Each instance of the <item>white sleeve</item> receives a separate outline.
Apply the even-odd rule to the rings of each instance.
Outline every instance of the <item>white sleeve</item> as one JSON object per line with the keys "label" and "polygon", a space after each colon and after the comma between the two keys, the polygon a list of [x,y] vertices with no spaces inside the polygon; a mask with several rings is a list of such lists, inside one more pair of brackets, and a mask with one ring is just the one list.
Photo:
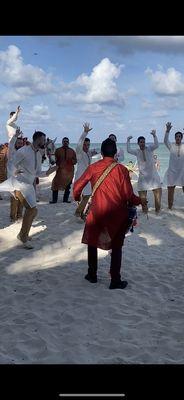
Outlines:
{"label": "white sleeve", "polygon": [[132,150],[130,146],[130,141],[127,141],[127,152],[133,155],[137,156],[137,150]]}
{"label": "white sleeve", "polygon": [[169,132],[165,132],[164,141],[164,143],[169,150],[171,149],[171,143],[169,141]]}
{"label": "white sleeve", "polygon": [[18,111],[16,111],[11,118],[8,119],[7,124],[8,125],[17,120],[18,115]]}
{"label": "white sleeve", "polygon": [[15,145],[17,138],[17,137],[15,134],[11,139],[8,146],[8,159],[11,159],[16,150],[15,149]]}
{"label": "white sleeve", "polygon": [[149,146],[148,146],[151,151],[152,151],[159,147],[158,139],[156,135],[154,137],[154,144],[153,144]]}
{"label": "white sleeve", "polygon": [[83,132],[80,137],[78,143],[76,147],[76,154],[79,155],[80,155],[83,149],[83,144],[86,137],[88,133],[88,132],[83,131]]}

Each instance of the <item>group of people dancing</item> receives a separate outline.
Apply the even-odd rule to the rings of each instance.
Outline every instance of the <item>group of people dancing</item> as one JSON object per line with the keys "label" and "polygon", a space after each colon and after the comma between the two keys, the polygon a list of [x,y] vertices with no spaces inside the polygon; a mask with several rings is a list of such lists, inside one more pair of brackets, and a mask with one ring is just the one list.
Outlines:
{"label": "group of people dancing", "polygon": [[[88,245],[88,272],[85,278],[91,283],[96,283],[98,266],[97,249],[111,250],[110,276],[111,275],[110,289],[124,289],[128,282],[121,279],[122,248],[127,230],[128,224],[128,207],[141,205],[143,213],[148,213],[147,190],[153,190],[155,206],[155,213],[159,215],[161,208],[162,185],[154,157],[154,152],[159,146],[156,131],[152,129],[153,144],[147,146],[145,136],[139,136],[137,140],[138,148],[133,150],[130,143],[132,136],[127,137],[127,152],[137,157],[137,164],[138,180],[137,184],[138,196],[134,194],[130,176],[131,168],[127,168],[123,163],[118,162],[118,157],[124,158],[123,149],[119,150],[116,145],[117,141],[116,135],[111,133],[102,143],[100,159],[92,164],[92,157],[98,153],[95,149],[90,150],[90,139],[88,135],[92,128],[88,122],[83,125],[83,130],[75,150],[69,147],[69,138],[63,137],[61,146],[54,151],[55,165],[49,165],[48,171],[42,171],[43,158],[47,144],[46,134],[40,131],[35,131],[31,142],[23,144],[21,133],[15,122],[20,112],[20,105],[15,112],[11,112],[7,127],[8,138],[9,142],[7,154],[7,178],[0,185],[0,192],[8,190],[11,194],[11,210],[10,214],[11,220],[15,219],[15,210],[17,218],[22,217],[22,210],[25,209],[20,230],[17,237],[25,249],[33,249],[29,234],[33,221],[37,214],[36,187],[36,180],[40,177],[48,176],[55,171],[51,186],[52,198],[50,204],[57,203],[59,190],[64,191],[63,202],[70,203],[69,197],[72,183],[73,183],[73,197],[77,204],[75,212],[76,218],[85,220],[82,242]],[[165,175],[168,189],[168,208],[172,210],[174,199],[174,190],[176,186],[180,186],[184,189],[184,155],[183,132],[175,132],[175,142],[170,144],[169,135],[172,125],[168,121],[165,133],[164,142],[170,152],[169,165]],[[74,176],[75,164],[76,171]]]}

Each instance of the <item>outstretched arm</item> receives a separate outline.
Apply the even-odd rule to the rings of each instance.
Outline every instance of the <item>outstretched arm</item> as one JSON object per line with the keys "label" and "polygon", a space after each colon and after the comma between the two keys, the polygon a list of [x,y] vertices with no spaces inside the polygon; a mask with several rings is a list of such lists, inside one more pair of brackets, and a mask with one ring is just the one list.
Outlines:
{"label": "outstretched arm", "polygon": [[170,150],[171,146],[171,143],[169,141],[169,133],[172,127],[171,122],[167,122],[166,125],[166,129],[164,139],[164,143],[169,150]]}
{"label": "outstretched arm", "polygon": [[81,153],[83,148],[83,144],[85,139],[89,132],[90,130],[91,132],[92,128],[90,128],[90,124],[88,123],[84,123],[83,128],[84,126],[84,129],[80,137],[77,145],[76,150],[77,155]]}
{"label": "outstretched arm", "polygon": [[132,150],[130,146],[130,141],[133,137],[134,136],[130,136],[128,137],[127,138],[127,152],[133,155],[137,156],[137,150]]}
{"label": "outstretched arm", "polygon": [[150,134],[153,136],[154,140],[154,144],[149,146],[152,151],[153,151],[157,148],[159,147],[158,139],[156,135],[156,130],[152,130]]}
{"label": "outstretched arm", "polygon": [[11,118],[8,119],[7,123],[8,125],[13,122],[17,120],[18,115],[21,109],[20,110],[20,106],[18,106],[16,111]]}
{"label": "outstretched arm", "polygon": [[16,150],[15,149],[15,144],[17,139],[20,134],[20,130],[21,129],[17,128],[15,135],[14,134],[9,143],[8,150],[8,158],[9,160],[13,157],[13,153],[14,154]]}

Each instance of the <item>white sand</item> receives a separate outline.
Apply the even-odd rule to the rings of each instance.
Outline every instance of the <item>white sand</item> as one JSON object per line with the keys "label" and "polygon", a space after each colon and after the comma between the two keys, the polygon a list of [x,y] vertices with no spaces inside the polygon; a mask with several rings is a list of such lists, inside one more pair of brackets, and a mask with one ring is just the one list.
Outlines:
{"label": "white sand", "polygon": [[22,248],[16,237],[20,227],[20,223],[9,225],[9,194],[3,194],[4,199],[0,201],[0,314],[1,318],[0,337],[0,363],[21,364],[30,363],[89,364],[98,363],[103,364],[156,363],[184,363],[184,281],[183,276],[184,262],[184,195],[181,189],[175,189],[175,209],[169,214],[167,210],[167,192],[163,191],[163,196],[161,218],[154,215],[152,192],[148,193],[150,209],[148,221],[139,209],[139,224],[134,233],[126,238],[123,253],[123,276],[129,283],[125,290],[109,290],[109,273],[110,255],[104,251],[99,250],[99,264],[98,283],[92,284],[84,279],[87,268],[86,246],[80,243],[84,224],[77,222],[74,216],[75,203],[68,204],[62,203],[62,192],[57,204],[48,204],[50,196],[50,182],[53,176],[41,180],[39,192],[38,215],[31,230],[33,250],[27,250]]}

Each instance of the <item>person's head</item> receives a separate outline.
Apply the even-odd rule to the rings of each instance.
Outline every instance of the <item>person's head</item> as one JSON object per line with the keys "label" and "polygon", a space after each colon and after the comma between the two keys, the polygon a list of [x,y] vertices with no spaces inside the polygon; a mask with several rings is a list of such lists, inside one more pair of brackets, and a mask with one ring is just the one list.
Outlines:
{"label": "person's head", "polygon": [[15,113],[15,111],[11,111],[13,112],[10,112],[10,119]]}
{"label": "person's head", "polygon": [[145,148],[145,138],[143,136],[139,136],[137,142],[141,150],[144,150]]}
{"label": "person's head", "polygon": [[24,141],[22,137],[18,137],[15,143],[15,149],[17,150],[22,147],[23,147],[24,143]]}
{"label": "person's head", "polygon": [[114,155],[117,153],[117,149],[115,141],[112,140],[108,138],[102,142],[101,147],[101,153],[103,157],[113,157],[114,159]]}
{"label": "person's head", "polygon": [[39,150],[40,149],[45,149],[46,145],[46,137],[45,133],[44,133],[40,131],[35,131],[35,133],[33,135],[33,144],[35,148]]}
{"label": "person's head", "polygon": [[68,148],[69,146],[69,139],[66,137],[65,136],[62,140],[62,145],[64,148]]}
{"label": "person's head", "polygon": [[180,145],[183,138],[183,133],[179,131],[175,133],[175,140],[176,144]]}
{"label": "person's head", "polygon": [[90,145],[90,139],[89,138],[85,138],[84,142],[83,143],[83,151],[87,153],[89,149]]}
{"label": "person's head", "polygon": [[117,142],[117,138],[115,134],[109,134],[109,137],[108,138],[116,142]]}

